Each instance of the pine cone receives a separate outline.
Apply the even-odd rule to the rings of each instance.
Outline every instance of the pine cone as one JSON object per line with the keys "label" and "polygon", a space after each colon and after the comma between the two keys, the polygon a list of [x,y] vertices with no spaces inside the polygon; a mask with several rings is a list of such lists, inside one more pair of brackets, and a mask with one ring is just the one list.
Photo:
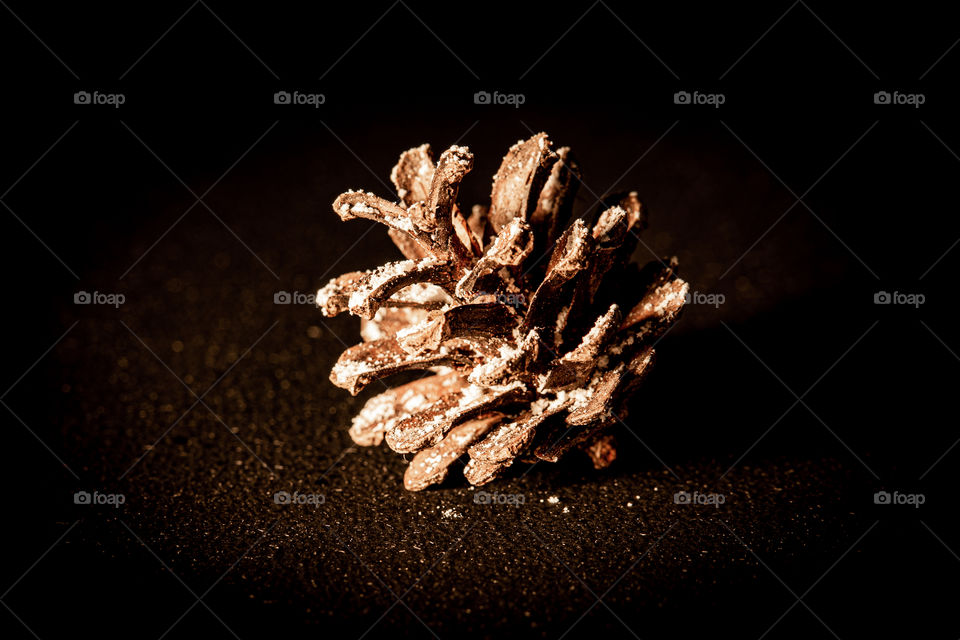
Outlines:
{"label": "pine cone", "polygon": [[407,370],[427,370],[430,374],[372,397],[353,421],[349,435],[360,445],[386,443],[399,454],[416,453],[403,478],[406,489],[419,490],[444,480],[452,463],[467,454],[464,476],[477,486],[496,478],[517,459],[555,461],[574,447],[588,452],[597,469],[609,465],[617,455],[609,427],[626,415],[626,400],[649,371],[654,359],[654,343],[678,317],[689,287],[676,276],[676,258],[653,262],[641,269],[628,261],[646,224],[646,212],[635,192],[607,198],[589,222],[581,217],[562,231],[570,217],[581,172],[567,147],[555,150],[543,132],[510,148],[494,178],[490,207],[475,206],[466,218],[456,203],[460,181],[472,169],[473,157],[467,147],[451,146],[434,165],[429,144],[405,151],[390,175],[400,198],[398,204],[361,191],[347,191],[332,204],[341,219],[367,218],[384,224],[406,260],[388,263],[374,270],[343,274],[319,290],[316,303],[326,317],[346,311],[361,317],[362,343],[345,350],[332,370],[331,381],[355,395],[373,381]]}

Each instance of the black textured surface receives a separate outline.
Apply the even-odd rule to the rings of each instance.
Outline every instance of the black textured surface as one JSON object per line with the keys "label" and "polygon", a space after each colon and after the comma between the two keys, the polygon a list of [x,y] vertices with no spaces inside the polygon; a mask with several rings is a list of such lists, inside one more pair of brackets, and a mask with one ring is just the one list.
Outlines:
{"label": "black textured surface", "polygon": [[[727,290],[731,301],[719,309],[695,306],[661,345],[659,365],[626,421],[635,434],[618,433],[623,450],[613,469],[595,473],[584,458],[520,469],[486,490],[525,496],[524,506],[479,505],[458,473],[440,488],[413,495],[402,490],[403,459],[384,448],[357,448],[345,434],[350,417],[378,385],[354,399],[326,379],[343,345],[359,339],[355,318],[324,319],[309,305],[274,305],[276,290],[312,291],[332,273],[381,262],[394,254],[377,227],[361,241],[363,249],[344,255],[318,247],[348,247],[367,230],[367,223],[343,224],[323,205],[340,186],[370,184],[361,167],[349,167],[330,139],[276,164],[286,135],[279,133],[279,146],[252,153],[220,192],[215,208],[235,213],[231,222],[240,238],[252,238],[267,269],[209,215],[194,210],[120,284],[128,299],[121,308],[69,307],[62,323],[79,322],[54,350],[56,404],[47,407],[61,426],[64,454],[81,477],[74,488],[124,493],[128,501],[121,509],[71,506],[62,522],[81,521],[68,537],[71,547],[99,547],[117,573],[112,590],[130,580],[130,562],[145,582],[163,570],[138,537],[199,595],[218,579],[211,607],[233,627],[325,628],[333,622],[348,635],[395,632],[429,636],[418,617],[442,637],[462,628],[484,633],[519,628],[559,637],[602,595],[604,599],[576,626],[581,633],[600,625],[619,635],[629,628],[701,629],[720,624],[759,636],[793,600],[778,576],[796,591],[812,583],[874,523],[869,506],[875,483],[855,455],[841,444],[801,406],[774,422],[793,403],[790,394],[737,339],[756,346],[791,381],[814,382],[871,324],[860,316],[826,325],[817,306],[785,298],[775,305]],[[831,417],[853,392],[844,378],[864,375],[884,356],[879,334],[818,385]],[[159,636],[191,602],[188,592],[169,576],[161,597],[184,600],[163,616],[147,616]],[[669,216],[653,201],[652,238],[675,234],[682,243],[685,209]],[[138,601],[107,628],[120,634],[141,627],[154,602]],[[722,493],[727,502],[718,508],[674,504],[677,490]],[[321,506],[274,504],[276,491],[323,494]],[[702,256],[744,245],[740,240],[697,246],[694,232],[688,254]],[[216,633],[225,631],[200,605],[173,629],[211,622]],[[693,257],[685,273],[696,287],[705,258]],[[125,266],[108,264],[92,282],[105,282]],[[718,323],[745,315],[757,319],[735,324],[736,336]],[[822,289],[818,299],[841,305],[840,293]],[[685,153],[665,141],[661,158]],[[850,588],[839,580],[822,592],[830,595]],[[798,262],[814,248],[792,244]],[[749,448],[770,424],[775,428],[754,450]],[[392,153],[374,163],[385,174]],[[268,224],[254,211],[273,210]],[[291,275],[278,282],[269,271]]]}
{"label": "black textured surface", "polygon": [[[526,82],[529,104],[515,112],[474,107],[470,78],[448,90],[357,101],[350,70],[380,68],[398,30],[422,28],[406,13],[365,54],[355,50],[329,86],[330,109],[292,117],[257,106],[219,118],[208,101],[236,80],[235,104],[277,89],[226,31],[217,54],[245,61],[224,77],[200,36],[221,27],[200,10],[131,77],[132,107],[119,115],[61,110],[7,122],[4,258],[9,343],[2,419],[8,463],[1,466],[10,515],[2,577],[3,637],[222,637],[539,636],[684,637],[695,632],[747,638],[960,634],[952,615],[960,544],[949,508],[955,498],[957,335],[950,297],[959,253],[948,252],[960,229],[949,209],[957,170],[955,129],[948,117],[950,56],[924,89],[941,103],[920,114],[873,111],[857,102],[877,89],[864,69],[801,4],[725,84],[731,107],[715,115],[670,106],[674,84],[652,57],[625,68],[603,56],[636,56],[636,40],[611,42],[603,5],[586,17],[578,45],[598,87],[567,87],[563,103],[555,96],[575,39],[558,46]],[[353,399],[326,379],[338,354],[360,338],[355,318],[324,319],[309,305],[275,305],[276,291],[310,293],[334,274],[374,266],[398,255],[382,229],[363,221],[341,223],[328,206],[343,189],[362,188],[387,196],[385,182],[399,151],[422,142],[469,145],[478,159],[461,192],[461,203],[482,202],[504,150],[532,128],[574,148],[585,170],[578,213],[609,190],[636,188],[651,209],[651,226],[634,259],[675,253],[694,291],[726,295],[722,306],[693,305],[658,348],[658,363],[618,435],[622,451],[614,467],[598,473],[583,459],[518,468],[485,490],[525,496],[523,505],[480,505],[458,472],[441,487],[412,495],[401,488],[406,460],[386,449],[351,446],[348,420],[378,385]],[[544,35],[508,56],[459,42],[455,47],[486,80],[517,55],[529,65],[588,6],[550,19]],[[709,33],[679,29],[668,14],[646,38],[688,79],[706,64],[695,51],[669,44]],[[258,17],[225,15],[258,52],[270,48],[269,28],[302,22],[278,10],[261,26]],[[778,17],[763,12],[716,44],[731,63]],[[908,71],[866,35],[851,45],[889,78]],[[923,292],[928,300],[920,309],[872,304],[877,290]],[[925,494],[920,509],[872,504],[877,489]],[[70,304],[79,290],[125,294],[121,307]],[[124,494],[120,508],[73,504],[77,490]],[[914,16],[912,25],[944,46],[921,49],[926,68],[953,38]],[[339,31],[309,52],[332,62],[351,42]],[[718,508],[674,503],[680,490],[725,495]],[[275,504],[277,491],[321,494],[320,506]],[[461,72],[439,43],[416,41],[448,74]],[[617,86],[622,102],[602,99],[602,90],[629,71],[645,85]],[[168,86],[199,88],[195,114]],[[292,44],[273,64],[314,59]],[[824,15],[844,37],[857,22]],[[79,117],[80,122],[33,167],[32,163]],[[652,24],[618,4],[629,25]],[[472,29],[495,28],[497,20],[484,13]],[[797,86],[835,92],[830,103]],[[79,60],[94,67],[100,58],[88,50]],[[16,7],[30,25],[43,20]]]}

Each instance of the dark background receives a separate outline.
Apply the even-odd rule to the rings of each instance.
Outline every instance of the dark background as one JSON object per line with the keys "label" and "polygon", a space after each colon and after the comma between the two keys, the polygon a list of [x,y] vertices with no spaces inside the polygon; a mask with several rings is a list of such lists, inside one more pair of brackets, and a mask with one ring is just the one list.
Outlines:
{"label": "dark background", "polygon": [[[956,518],[956,386],[960,343],[954,314],[960,133],[956,125],[959,33],[945,6],[805,3],[750,6],[631,3],[353,4],[313,7],[288,2],[242,7],[217,2],[54,6],[5,0],[0,15],[4,84],[2,229],[6,331],[2,424],[6,508],[1,621],[4,637],[207,637],[560,636],[674,637],[702,631],[737,637],[864,637],[870,634],[955,637],[960,541]],[[310,305],[274,305],[275,291],[311,292],[337,273],[374,266],[399,255],[380,228],[364,221],[341,223],[328,204],[349,187],[389,196],[389,172],[401,150],[421,143],[469,145],[476,165],[461,189],[461,204],[487,201],[491,177],[508,145],[541,129],[575,150],[585,171],[576,212],[587,212],[605,192],[636,188],[651,210],[651,224],[634,259],[676,254],[693,291],[725,295],[721,306],[692,305],[659,347],[659,363],[619,432],[620,458],[610,470],[595,473],[582,458],[516,469],[488,489],[526,496],[521,507],[478,506],[459,473],[439,488],[412,495],[401,488],[405,459],[384,448],[354,448],[346,432],[350,417],[377,388],[353,398],[326,380],[339,351],[359,340],[355,318],[324,319]],[[320,109],[272,104],[276,90],[322,92],[327,101]],[[676,490],[723,493],[728,501],[718,509],[674,504]],[[74,505],[76,490],[124,493],[121,508]],[[124,93],[122,108],[72,104],[79,90]],[[320,507],[275,505],[271,496],[281,490],[324,494]],[[77,290],[124,294],[122,307],[73,305]],[[925,495],[921,508],[873,504],[880,489]],[[878,290],[925,294],[921,307],[874,305]],[[679,90],[723,93],[722,107],[673,104]],[[879,90],[923,93],[922,107],[873,104]],[[473,104],[480,90],[524,94],[522,107]]]}

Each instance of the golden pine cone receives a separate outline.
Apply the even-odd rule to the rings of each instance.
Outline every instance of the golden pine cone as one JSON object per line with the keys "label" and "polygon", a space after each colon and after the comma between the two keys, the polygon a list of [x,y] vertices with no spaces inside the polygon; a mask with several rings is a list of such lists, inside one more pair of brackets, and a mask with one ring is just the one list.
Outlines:
{"label": "golden pine cone", "polygon": [[326,317],[346,311],[361,317],[362,343],[345,350],[331,372],[331,381],[354,395],[372,382],[408,370],[425,370],[430,374],[372,397],[353,421],[349,435],[360,445],[386,444],[399,453],[416,453],[403,478],[406,489],[419,490],[446,478],[450,464],[467,454],[464,476],[475,486],[491,481],[518,459],[556,461],[573,447],[585,450],[599,469],[617,456],[608,428],[625,416],[627,398],[652,367],[655,342],[677,318],[689,287],[676,276],[676,258],[652,262],[642,269],[628,261],[646,224],[646,212],[635,192],[608,197],[590,220],[580,217],[561,232],[571,214],[581,172],[567,147],[556,149],[542,132],[511,147],[494,178],[490,206],[475,206],[466,218],[456,203],[460,182],[474,165],[469,148],[451,145],[434,164],[429,144],[404,151],[390,175],[401,201],[395,203],[362,191],[343,192],[332,205],[341,219],[367,218],[384,224],[406,260],[388,263],[372,271],[346,273],[319,289],[316,303]]}

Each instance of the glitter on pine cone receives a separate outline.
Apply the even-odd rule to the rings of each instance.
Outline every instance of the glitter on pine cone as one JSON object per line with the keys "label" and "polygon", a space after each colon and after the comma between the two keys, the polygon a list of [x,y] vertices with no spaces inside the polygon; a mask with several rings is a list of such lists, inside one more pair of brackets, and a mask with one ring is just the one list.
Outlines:
{"label": "glitter on pine cone", "polygon": [[581,173],[568,147],[556,149],[543,132],[510,148],[495,176],[489,206],[474,206],[466,217],[456,203],[460,182],[472,168],[474,158],[467,147],[450,146],[435,164],[428,144],[404,152],[390,175],[400,200],[395,203],[360,190],[341,193],[332,206],[341,219],[367,218],[382,223],[405,258],[373,270],[343,274],[319,290],[316,303],[326,317],[347,311],[361,318],[362,343],[345,350],[332,370],[331,381],[355,395],[371,383],[404,371],[423,370],[425,376],[372,397],[353,420],[349,435],[360,445],[386,444],[401,454],[416,453],[403,478],[407,490],[420,490],[444,480],[452,463],[468,456],[463,472],[470,484],[482,485],[496,478],[515,462],[556,461],[571,449],[585,452],[599,469],[609,465],[617,455],[610,427],[626,418],[627,401],[653,365],[656,340],[677,320],[689,287],[676,276],[677,259],[655,260],[641,269],[629,260],[646,225],[646,212],[635,192],[610,196],[594,212],[568,225]]}

